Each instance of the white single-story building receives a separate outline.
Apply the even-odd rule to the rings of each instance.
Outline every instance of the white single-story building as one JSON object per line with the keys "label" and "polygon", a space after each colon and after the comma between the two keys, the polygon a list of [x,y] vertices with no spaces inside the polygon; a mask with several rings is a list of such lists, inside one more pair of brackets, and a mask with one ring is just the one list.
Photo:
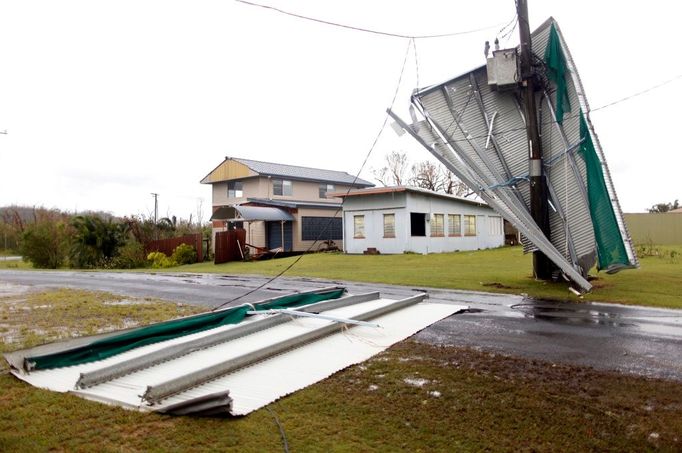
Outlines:
{"label": "white single-story building", "polygon": [[385,254],[412,252],[425,254],[491,248],[504,245],[505,237],[502,217],[485,203],[413,187],[398,186],[355,190],[345,193],[335,193],[334,196],[343,198],[343,219],[344,251],[351,254],[376,251]]}

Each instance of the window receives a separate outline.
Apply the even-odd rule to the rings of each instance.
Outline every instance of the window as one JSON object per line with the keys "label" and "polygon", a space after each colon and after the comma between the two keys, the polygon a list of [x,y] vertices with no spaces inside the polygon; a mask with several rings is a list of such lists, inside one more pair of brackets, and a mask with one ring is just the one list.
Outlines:
{"label": "window", "polygon": [[476,228],[476,216],[474,215],[464,215],[464,235],[467,236],[476,236],[477,233]]}
{"label": "window", "polygon": [[444,214],[433,214],[431,225],[431,237],[444,237]]}
{"label": "window", "polygon": [[273,195],[287,196],[291,196],[293,194],[292,181],[288,180],[276,179],[272,179],[273,189]]}
{"label": "window", "polygon": [[426,236],[426,226],[425,228],[426,220],[426,214],[422,213],[410,213],[410,220],[411,236]]}
{"label": "window", "polygon": [[491,236],[496,235],[503,235],[503,227],[502,218],[499,216],[489,216],[489,233]]}
{"label": "window", "polygon": [[458,214],[448,214],[448,236],[461,236],[461,216]]}
{"label": "window", "polygon": [[302,233],[301,240],[343,240],[342,227],[342,219],[338,217],[302,217]]}
{"label": "window", "polygon": [[232,182],[228,182],[228,198],[239,198],[243,197],[243,182],[241,181],[230,181]]}
{"label": "window", "polygon": [[364,238],[364,215],[355,215],[354,218],[354,238]]}
{"label": "window", "polygon": [[319,187],[319,198],[327,198],[327,194],[330,192],[334,192],[335,188],[336,187],[332,184],[320,184]]}
{"label": "window", "polygon": [[395,238],[395,214],[383,214],[383,222],[384,238]]}

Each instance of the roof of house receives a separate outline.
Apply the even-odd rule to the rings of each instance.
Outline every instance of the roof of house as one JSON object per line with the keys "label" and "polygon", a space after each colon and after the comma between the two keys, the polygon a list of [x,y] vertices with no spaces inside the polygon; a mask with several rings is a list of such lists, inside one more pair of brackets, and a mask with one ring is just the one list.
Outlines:
{"label": "roof of house", "polygon": [[354,176],[342,171],[322,169],[254,160],[234,157],[226,157],[224,161],[204,178],[202,179],[202,183],[207,183],[218,182],[210,178],[211,174],[227,161],[234,161],[242,164],[254,172],[260,175],[287,178],[298,180],[318,181],[332,183],[350,185],[358,187],[371,187],[375,185],[370,182]]}
{"label": "roof of house", "polygon": [[473,200],[449,194],[436,192],[426,189],[416,187],[404,186],[391,186],[387,187],[383,187],[369,188],[357,190],[352,190],[348,192],[337,192],[328,195],[342,198],[351,197],[368,196],[391,193],[398,193],[405,192],[414,193],[433,197],[444,198],[453,201],[457,201],[478,206],[488,206],[485,202],[478,200]]}

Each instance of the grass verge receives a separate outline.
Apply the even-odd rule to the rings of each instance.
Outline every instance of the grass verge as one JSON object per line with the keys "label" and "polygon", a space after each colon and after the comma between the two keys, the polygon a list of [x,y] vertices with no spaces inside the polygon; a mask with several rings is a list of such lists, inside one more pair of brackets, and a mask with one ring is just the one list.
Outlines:
{"label": "grass verge", "polygon": [[[529,295],[536,298],[566,300],[578,300],[569,291],[565,281],[555,283],[535,280],[532,276],[532,256],[523,254],[521,247],[505,247],[497,249],[425,255],[412,254],[396,255],[346,255],[338,253],[325,253],[305,255],[286,275],[394,284]],[[623,303],[675,308],[682,308],[681,290],[682,286],[682,247],[678,246],[652,247],[649,253],[640,254],[641,269],[626,270],[614,275],[593,272],[593,292],[583,296],[583,300]],[[296,257],[258,262],[235,262],[218,265],[203,263],[179,267],[171,270],[187,272],[276,275],[290,265]]]}
{"label": "grass verge", "polygon": [[[35,389],[9,375],[3,362],[0,378],[0,451],[237,451],[244,452],[281,451],[282,441],[274,416],[282,425],[291,451],[329,452],[499,450],[558,451],[610,450],[614,451],[679,450],[682,446],[682,386],[677,382],[639,378],[581,368],[514,358],[461,348],[431,346],[407,340],[360,365],[349,368],[246,417],[235,419],[204,419],[143,414],[91,402],[69,395]],[[199,309],[156,301],[119,298],[109,294],[64,290],[39,293],[15,293],[0,298],[0,319],[17,331],[33,330],[32,334],[2,340],[3,349],[17,349],[36,342],[82,331],[83,319],[91,330],[117,328],[131,322],[142,323],[186,314]]]}

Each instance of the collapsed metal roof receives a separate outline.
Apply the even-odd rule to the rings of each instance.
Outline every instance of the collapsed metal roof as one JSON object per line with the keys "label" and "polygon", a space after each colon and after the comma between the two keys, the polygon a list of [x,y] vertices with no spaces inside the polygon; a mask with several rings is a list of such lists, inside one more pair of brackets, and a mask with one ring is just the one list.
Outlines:
{"label": "collapsed metal roof", "polygon": [[546,237],[530,214],[529,162],[524,113],[516,90],[494,90],[489,84],[487,67],[483,66],[444,83],[416,91],[412,98],[411,112],[413,123],[409,125],[392,112],[391,116],[424,147],[524,235],[526,251],[540,250],[585,292],[592,289],[586,274],[598,260],[599,268],[612,272],[639,265],[623,217],[604,155],[589,117],[589,108],[580,79],[569,51],[554,19],[550,18],[532,34],[532,47],[535,53],[543,52],[550,44],[565,64],[565,74],[561,74],[561,87],[549,77],[544,82],[545,88],[537,100],[544,153],[543,164],[549,192],[551,237]]}
{"label": "collapsed metal roof", "polygon": [[[340,297],[343,288],[326,288],[308,293],[300,293],[307,301],[302,302],[294,295],[181,319],[97,337],[37,347],[5,355],[15,376],[35,386],[61,392],[69,392],[88,399],[133,409],[183,415],[244,415],[288,394],[312,384],[350,365],[361,362],[433,323],[467,307],[425,302],[425,293],[400,300],[381,299],[378,292]],[[254,314],[236,324],[212,325],[237,315],[265,310],[271,313],[275,306],[275,314]],[[196,330],[198,320],[210,328]],[[150,334],[163,339],[148,343]],[[313,315],[323,311],[325,318]],[[381,326],[368,325],[369,320]],[[291,311],[290,306],[297,306],[296,311]],[[311,316],[302,318],[295,313]],[[332,299],[319,300],[326,295]]]}

